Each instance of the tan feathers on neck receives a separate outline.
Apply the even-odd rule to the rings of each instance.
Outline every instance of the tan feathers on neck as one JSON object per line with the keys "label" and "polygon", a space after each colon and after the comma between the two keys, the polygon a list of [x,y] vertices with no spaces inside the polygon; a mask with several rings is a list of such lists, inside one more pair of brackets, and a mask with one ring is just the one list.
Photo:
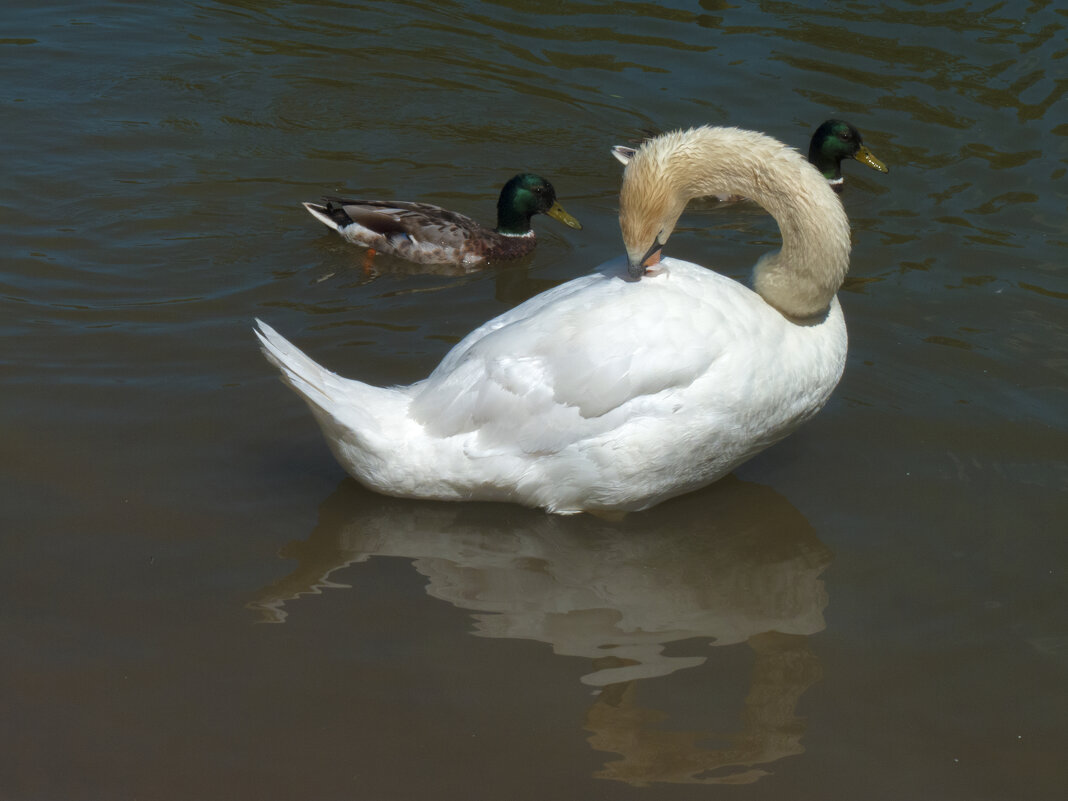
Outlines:
{"label": "tan feathers on neck", "polygon": [[789,317],[803,320],[823,313],[842,284],[849,265],[850,227],[840,200],[817,170],[799,152],[764,134],[733,128],[703,127],[663,134],[642,144],[625,169],[620,201],[620,223],[629,258],[635,264],[656,242],[665,243],[690,199],[713,194],[737,194],[748,197],[766,209],[777,220],[783,240],[782,249],[761,258],[753,269],[753,288],[770,304]]}

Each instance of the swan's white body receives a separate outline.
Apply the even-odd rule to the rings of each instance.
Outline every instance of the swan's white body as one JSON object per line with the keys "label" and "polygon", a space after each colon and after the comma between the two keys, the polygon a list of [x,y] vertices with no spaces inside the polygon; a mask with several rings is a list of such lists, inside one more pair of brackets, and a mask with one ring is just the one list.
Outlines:
{"label": "swan's white body", "polygon": [[[338,461],[363,485],[385,494],[427,499],[511,501],[556,512],[640,510],[712,482],[796,428],[823,407],[844,369],[847,341],[843,315],[834,295],[848,265],[848,224],[836,196],[817,171],[796,152],[763,135],[732,129],[703,128],[651,140],[627,167],[621,199],[621,224],[630,259],[606,263],[599,271],[539,295],[473,331],[448,354],[428,378],[407,387],[379,388],[331,374],[263,323],[258,332],[266,355],[311,407]],[[666,258],[636,282],[627,276],[651,249],[666,241],[688,197],[710,193],[709,186],[746,194],[777,215],[784,238],[783,250],[763,258],[755,269],[755,285],[768,287],[775,303],[801,322],[792,321],[753,290],[697,265]],[[716,180],[719,155],[742,146],[755,154],[749,179],[731,173],[725,183]],[[761,198],[770,191],[800,193],[801,214],[775,199]],[[685,187],[673,165],[686,164]],[[695,184],[694,163],[708,180]]]}

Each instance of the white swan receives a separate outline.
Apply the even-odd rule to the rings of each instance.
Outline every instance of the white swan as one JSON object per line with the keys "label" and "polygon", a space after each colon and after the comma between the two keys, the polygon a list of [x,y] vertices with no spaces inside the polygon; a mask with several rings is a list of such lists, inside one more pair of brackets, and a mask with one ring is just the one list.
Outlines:
{"label": "white swan", "polygon": [[[478,328],[452,349],[428,378],[406,387],[380,388],[338,376],[321,367],[262,322],[258,333],[267,357],[311,407],[338,461],[363,485],[389,495],[429,499],[510,501],[558,512],[639,510],[710,483],[795,429],[822,408],[843,372],[847,343],[844,319],[835,295],[849,266],[850,232],[843,206],[818,171],[794,150],[763,134],[736,129],[704,127],[660,136],[643,144],[624,170],[619,216],[628,257],[535,297]],[[739,193],[763,205],[778,221],[784,242],[780,251],[763,256],[752,271],[755,291],[705,268],[659,255],[689,198],[720,193]]]}

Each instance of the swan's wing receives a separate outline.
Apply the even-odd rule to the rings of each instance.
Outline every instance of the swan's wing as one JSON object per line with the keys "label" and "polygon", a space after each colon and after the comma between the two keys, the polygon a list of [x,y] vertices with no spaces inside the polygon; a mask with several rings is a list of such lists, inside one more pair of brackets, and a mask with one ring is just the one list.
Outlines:
{"label": "swan's wing", "polygon": [[446,355],[430,376],[430,381],[453,371],[465,357],[474,345],[493,332],[537,315],[543,307],[552,306],[564,297],[586,289],[590,285],[606,280],[606,276],[599,273],[593,273],[564,283],[536,295],[470,332],[455,346]]}
{"label": "swan's wing", "polygon": [[498,444],[531,452],[553,452],[583,438],[597,435],[639,415],[670,414],[679,393],[708,371],[727,343],[715,332],[727,329],[723,313],[680,286],[683,277],[672,275],[670,280],[632,282],[593,276],[557,288],[528,308],[521,306],[469,335],[417,390],[409,411],[432,435],[444,437],[478,430],[480,443],[489,450]]}

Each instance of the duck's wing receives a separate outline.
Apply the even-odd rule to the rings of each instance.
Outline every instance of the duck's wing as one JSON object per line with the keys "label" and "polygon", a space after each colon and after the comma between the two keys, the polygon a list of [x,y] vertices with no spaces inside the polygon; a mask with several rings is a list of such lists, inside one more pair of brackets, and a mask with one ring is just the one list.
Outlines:
{"label": "duck's wing", "polygon": [[642,416],[670,415],[681,399],[673,397],[707,372],[720,355],[722,343],[709,333],[717,328],[717,311],[677,286],[682,277],[673,274],[670,281],[629,282],[599,274],[572,282],[513,310],[476,331],[458,345],[432,376],[418,386],[409,411],[432,435],[443,437],[478,431],[478,445],[490,453],[497,447],[533,452],[555,452],[576,441],[601,434]]}
{"label": "duck's wing", "polygon": [[354,224],[374,235],[381,236],[394,243],[398,240],[408,240],[417,244],[430,243],[449,248],[460,248],[473,236],[487,234],[486,229],[470,217],[431,204],[397,201],[350,200],[336,197],[325,197],[326,205],[319,208],[320,212],[328,216],[340,229]]}

